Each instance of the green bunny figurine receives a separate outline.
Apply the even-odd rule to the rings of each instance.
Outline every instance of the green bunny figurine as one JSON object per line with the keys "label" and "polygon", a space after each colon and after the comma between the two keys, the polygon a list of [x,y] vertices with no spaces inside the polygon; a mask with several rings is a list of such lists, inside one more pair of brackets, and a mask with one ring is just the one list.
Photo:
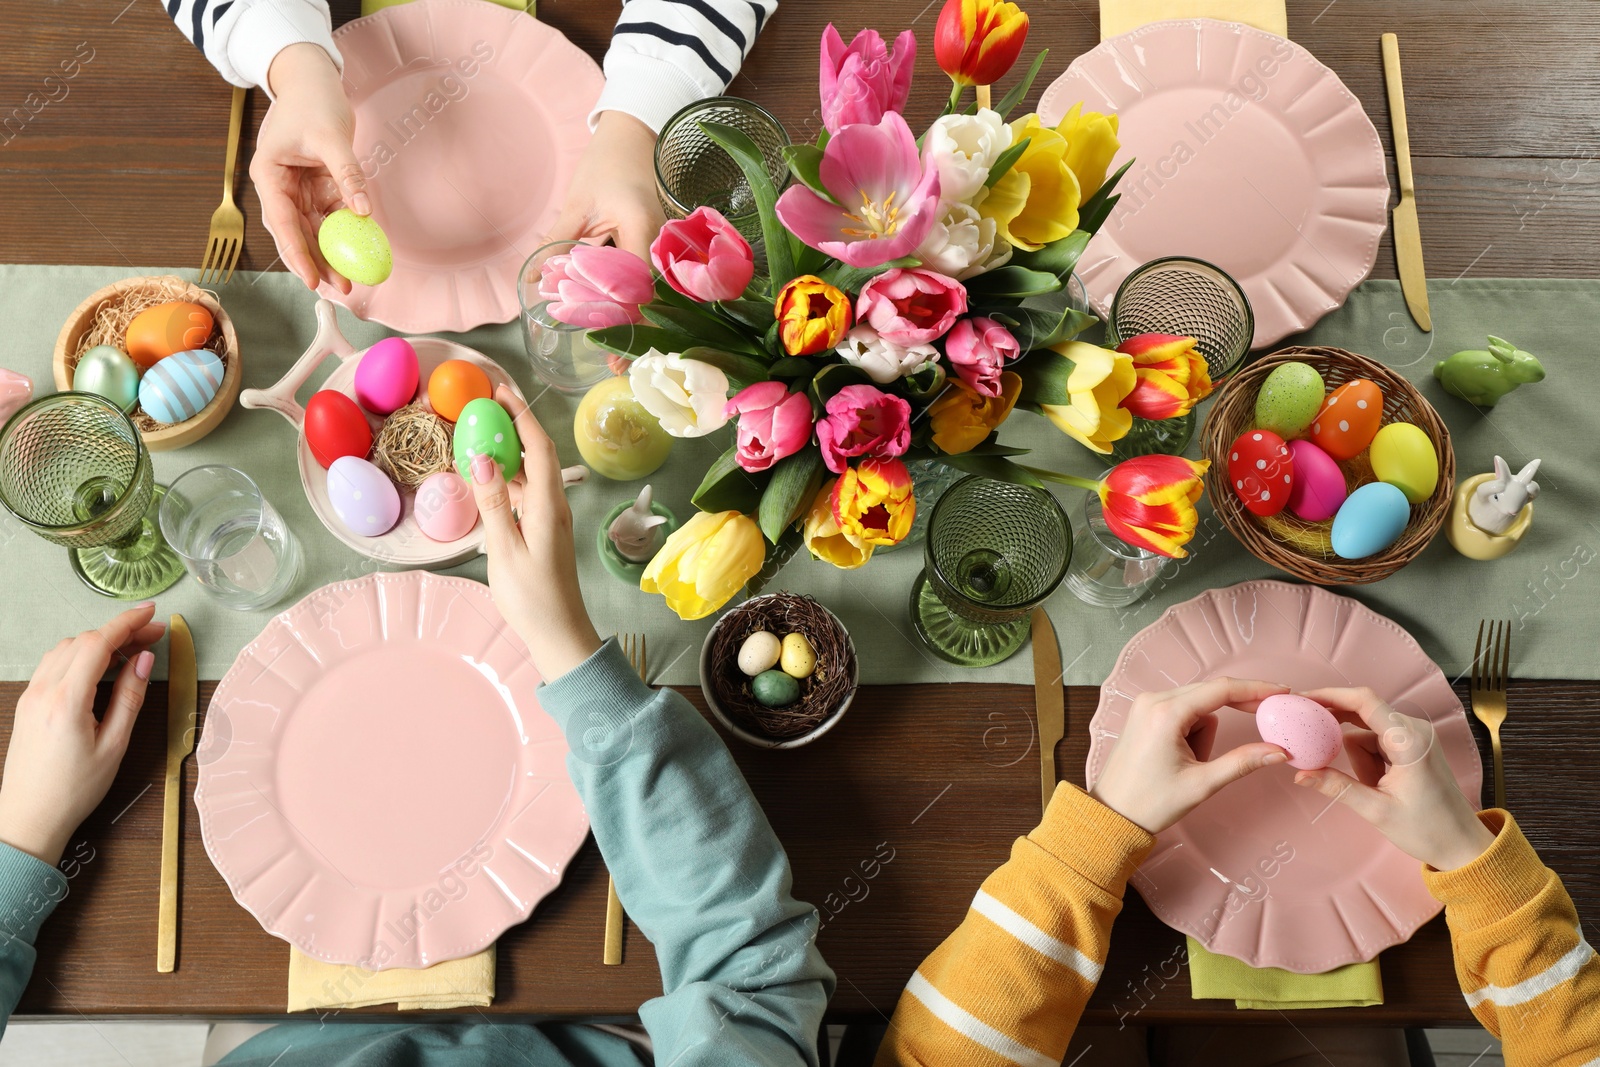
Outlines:
{"label": "green bunny figurine", "polygon": [[1487,350],[1466,350],[1458,352],[1435,365],[1434,374],[1446,391],[1474,405],[1491,408],[1502,398],[1522,384],[1538,382],[1545,378],[1546,372],[1538,359],[1501,338],[1489,335]]}

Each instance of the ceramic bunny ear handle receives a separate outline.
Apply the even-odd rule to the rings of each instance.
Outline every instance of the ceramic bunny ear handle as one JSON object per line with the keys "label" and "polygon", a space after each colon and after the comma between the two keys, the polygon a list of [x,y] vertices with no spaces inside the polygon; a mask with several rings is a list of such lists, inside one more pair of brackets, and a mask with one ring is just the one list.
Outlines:
{"label": "ceramic bunny ear handle", "polygon": [[1470,558],[1484,560],[1498,558],[1513,550],[1531,525],[1533,500],[1539,495],[1539,485],[1534,479],[1542,460],[1535,458],[1514,475],[1503,457],[1496,456],[1494,460],[1495,472],[1476,475],[1457,486],[1446,534],[1455,548]]}
{"label": "ceramic bunny ear handle", "polygon": [[1538,359],[1501,338],[1489,334],[1487,350],[1462,350],[1435,365],[1434,374],[1446,391],[1475,405],[1491,408],[1502,398],[1522,384],[1544,380],[1546,372]]}

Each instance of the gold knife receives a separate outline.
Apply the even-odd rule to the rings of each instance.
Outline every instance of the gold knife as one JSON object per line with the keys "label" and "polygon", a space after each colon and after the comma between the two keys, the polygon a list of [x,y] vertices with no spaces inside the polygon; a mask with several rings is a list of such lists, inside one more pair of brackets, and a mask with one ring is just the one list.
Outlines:
{"label": "gold knife", "polygon": [[1415,196],[1397,35],[1384,32],[1381,40],[1398,178],[1400,186],[1400,199],[1393,211],[1392,230],[1402,291],[1412,317],[1424,332],[1431,332],[1431,317]]}
{"label": "gold knife", "polygon": [[169,626],[168,708],[165,797],[159,900],[157,972],[168,973],[175,969],[178,911],[178,872],[183,784],[182,767],[184,760],[193,749],[197,699],[197,668],[192,635],[182,615],[173,614]]}
{"label": "gold knife", "polygon": [[1047,613],[1041,606],[1033,611],[1031,621],[1036,709],[1040,751],[1042,806],[1047,809],[1058,782],[1055,759],[1055,747],[1064,735],[1064,683],[1057,637]]}

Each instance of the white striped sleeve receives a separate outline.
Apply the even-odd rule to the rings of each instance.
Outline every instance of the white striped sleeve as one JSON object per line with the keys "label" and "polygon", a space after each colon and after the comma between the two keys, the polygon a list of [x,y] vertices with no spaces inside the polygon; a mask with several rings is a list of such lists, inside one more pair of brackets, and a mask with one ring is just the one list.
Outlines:
{"label": "white striped sleeve", "polygon": [[267,73],[278,52],[292,44],[307,42],[321,46],[342,70],[342,59],[332,39],[330,12],[326,0],[165,0],[166,9],[178,27],[225,79],[234,85],[267,87]]}
{"label": "white striped sleeve", "polygon": [[590,119],[592,124],[603,110],[628,112],[657,132],[675,112],[693,101],[721,94],[730,83],[777,5],[777,0],[626,0],[604,62],[606,85]]}

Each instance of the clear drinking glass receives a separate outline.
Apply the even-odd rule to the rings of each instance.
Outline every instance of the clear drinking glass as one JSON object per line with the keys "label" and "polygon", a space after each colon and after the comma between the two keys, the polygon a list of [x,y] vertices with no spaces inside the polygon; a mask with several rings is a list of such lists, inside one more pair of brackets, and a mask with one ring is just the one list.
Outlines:
{"label": "clear drinking glass", "polygon": [[169,487],[160,509],[161,530],[198,583],[223,606],[240,611],[265,609],[281,601],[294,589],[302,573],[302,552],[297,540],[248,475],[225,465],[206,465],[186,471]]}
{"label": "clear drinking glass", "polygon": [[557,321],[548,313],[548,302],[539,294],[539,283],[544,264],[550,257],[567,252],[580,242],[568,240],[547,244],[536,250],[523,265],[518,285],[522,330],[533,373],[546,385],[563,393],[580,394],[612,374],[607,351],[588,340],[586,328]]}
{"label": "clear drinking glass", "polygon": [[761,151],[769,176],[780,192],[789,181],[789,170],[782,151],[790,141],[782,124],[769,112],[751,101],[727,96],[695,101],[668,119],[657,140],[654,157],[658,197],[667,219],[682,219],[699,207],[708,205],[721,213],[759,250],[762,230],[754,198],[742,170],[728,153],[706,135],[699,124],[711,121],[742,130]]}
{"label": "clear drinking glass", "polygon": [[1065,581],[1066,588],[1080,600],[1091,605],[1120,607],[1132,604],[1148,593],[1167,561],[1165,557],[1128,544],[1113,534],[1104,519],[1102,506],[1097,493],[1085,493],[1082,521],[1074,533],[1071,561]]}
{"label": "clear drinking glass", "polygon": [[21,408],[0,428],[0,503],[39,537],[67,548],[74,573],[96,593],[121,599],[146,599],[171,586],[183,573],[183,563],[164,540],[155,518],[163,488],[155,483],[150,457],[136,427],[118,407],[98,395],[69,391],[46,395]]}
{"label": "clear drinking glass", "polygon": [[987,666],[1010,658],[1028,638],[1030,612],[1057,588],[1067,571],[1072,549],[1071,524],[1052,494],[1042,489],[974,476],[963,479],[945,493],[933,510],[925,546],[925,568],[915,581],[911,594],[911,617],[919,638],[938,656],[964,666]]}

